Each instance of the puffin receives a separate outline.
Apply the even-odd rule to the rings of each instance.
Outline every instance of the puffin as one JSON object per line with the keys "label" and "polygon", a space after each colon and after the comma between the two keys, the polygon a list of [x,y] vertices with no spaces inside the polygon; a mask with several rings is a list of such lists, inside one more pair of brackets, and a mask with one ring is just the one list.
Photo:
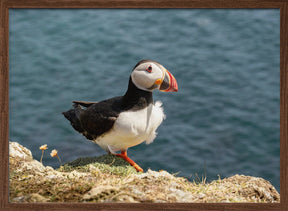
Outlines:
{"label": "puffin", "polygon": [[178,92],[178,86],[175,78],[164,66],[157,62],[152,60],[141,60],[135,66],[130,74],[127,92],[122,96],[115,97],[98,102],[78,101],[73,101],[73,108],[62,113],[66,119],[68,119],[75,130],[83,135],[89,140],[97,144],[107,152],[122,158],[125,160],[138,171],[143,172],[143,169],[127,156],[127,149],[146,141],[146,145],[152,143],[158,133],[156,131],[166,116],[163,111],[162,102],[158,101],[154,102],[152,92],[157,89],[163,92]]}

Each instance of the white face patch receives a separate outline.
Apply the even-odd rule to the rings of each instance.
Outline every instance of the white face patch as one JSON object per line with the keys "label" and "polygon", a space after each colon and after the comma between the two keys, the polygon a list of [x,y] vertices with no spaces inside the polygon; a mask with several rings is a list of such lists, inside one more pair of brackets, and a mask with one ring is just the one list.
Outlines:
{"label": "white face patch", "polygon": [[146,62],[137,66],[133,71],[131,75],[132,80],[136,87],[143,90],[152,92],[154,89],[159,88],[160,85],[155,84],[155,81],[158,79],[162,79],[165,73],[164,72],[164,66],[160,67],[156,64],[152,62]]}

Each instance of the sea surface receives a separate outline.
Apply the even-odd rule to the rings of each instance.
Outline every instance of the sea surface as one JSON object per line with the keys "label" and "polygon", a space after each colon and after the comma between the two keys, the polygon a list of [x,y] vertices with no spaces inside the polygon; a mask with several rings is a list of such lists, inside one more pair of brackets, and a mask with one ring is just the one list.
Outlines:
{"label": "sea surface", "polygon": [[111,97],[123,95],[127,88],[129,76],[134,66],[139,60],[148,59],[156,60],[167,68],[177,79],[179,91],[175,93],[154,92],[154,100],[161,100],[167,117],[158,130],[158,135],[152,144],[148,145],[144,143],[128,149],[128,155],[138,163],[143,169],[164,170],[184,176],[192,180],[207,176],[207,181],[239,174],[261,177],[269,181],[280,190],[280,68],[280,11],[275,9],[48,9],[9,9],[9,61],[10,105],[9,128],[10,140],[19,142],[31,150],[35,159],[40,160],[41,154],[40,146],[47,143],[48,149],[44,154],[43,163],[57,168],[60,164],[57,158],[50,157],[51,150],[56,148],[63,163],[85,156],[98,156],[107,153],[97,145],[88,141],[74,130],[61,113],[71,108],[73,100],[100,101]]}

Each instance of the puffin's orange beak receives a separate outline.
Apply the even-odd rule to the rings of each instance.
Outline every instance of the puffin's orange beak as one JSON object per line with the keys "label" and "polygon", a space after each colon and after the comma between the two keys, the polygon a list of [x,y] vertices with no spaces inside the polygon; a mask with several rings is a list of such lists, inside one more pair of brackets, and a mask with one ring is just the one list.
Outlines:
{"label": "puffin's orange beak", "polygon": [[162,82],[160,86],[159,90],[165,92],[177,92],[178,90],[178,85],[176,80],[174,76],[167,70],[166,70],[163,81]]}

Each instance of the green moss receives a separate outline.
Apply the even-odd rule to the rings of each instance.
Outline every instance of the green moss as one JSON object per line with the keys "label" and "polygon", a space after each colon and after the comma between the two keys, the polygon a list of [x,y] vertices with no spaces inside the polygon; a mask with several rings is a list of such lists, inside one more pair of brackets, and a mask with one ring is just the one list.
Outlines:
{"label": "green moss", "polygon": [[107,154],[109,155],[104,155],[97,157],[87,157],[79,158],[71,162],[69,162],[66,164],[72,167],[75,167],[82,166],[93,163],[99,163],[111,165],[116,166],[129,166],[129,163],[124,160],[121,158],[114,155],[111,155]]}
{"label": "green moss", "polygon": [[83,157],[67,163],[63,166],[58,169],[59,171],[66,172],[70,172],[74,170],[76,170],[80,172],[87,172],[91,171],[89,166],[90,164],[95,167],[100,169],[101,171],[105,173],[109,173],[122,176],[139,173],[130,164],[121,158],[114,155],[101,155],[103,156],[95,157]]}

